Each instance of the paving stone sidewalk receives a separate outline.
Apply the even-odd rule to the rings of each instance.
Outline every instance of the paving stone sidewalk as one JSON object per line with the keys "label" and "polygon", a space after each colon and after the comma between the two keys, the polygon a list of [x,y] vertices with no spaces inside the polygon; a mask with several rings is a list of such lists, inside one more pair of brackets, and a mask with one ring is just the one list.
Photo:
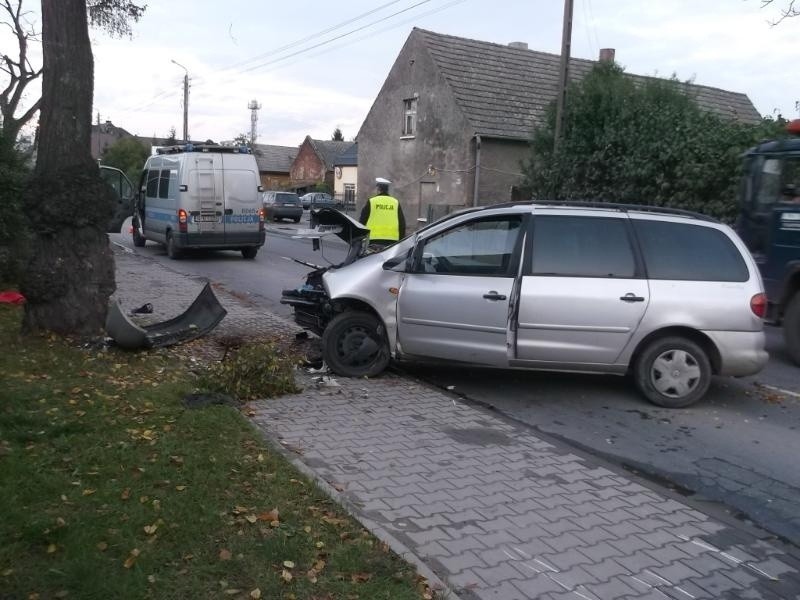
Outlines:
{"label": "paving stone sidewalk", "polygon": [[[419,559],[445,582],[451,595],[465,600],[484,599],[601,600],[624,599],[800,599],[800,560],[797,553],[757,531],[710,515],[648,483],[635,481],[619,470],[540,437],[529,428],[412,379],[391,373],[374,379],[321,381],[307,373],[299,373],[302,393],[257,403],[255,421],[268,438],[341,500],[371,529],[412,560]],[[173,307],[153,315],[165,319],[183,311],[202,287],[203,280],[182,277],[150,259],[116,249],[119,299],[127,310],[144,302]],[[295,324],[243,303],[223,291],[217,292],[229,313],[214,335],[248,332],[294,333]]]}

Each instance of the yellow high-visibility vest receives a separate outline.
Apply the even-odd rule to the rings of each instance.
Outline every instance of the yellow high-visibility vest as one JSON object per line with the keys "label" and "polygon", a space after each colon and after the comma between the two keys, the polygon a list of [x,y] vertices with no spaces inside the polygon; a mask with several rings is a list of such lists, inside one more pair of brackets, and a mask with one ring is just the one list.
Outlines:
{"label": "yellow high-visibility vest", "polygon": [[370,211],[366,226],[370,231],[370,239],[379,240],[399,240],[399,223],[398,208],[399,204],[398,200],[393,197],[385,195],[380,195],[369,198],[370,206]]}

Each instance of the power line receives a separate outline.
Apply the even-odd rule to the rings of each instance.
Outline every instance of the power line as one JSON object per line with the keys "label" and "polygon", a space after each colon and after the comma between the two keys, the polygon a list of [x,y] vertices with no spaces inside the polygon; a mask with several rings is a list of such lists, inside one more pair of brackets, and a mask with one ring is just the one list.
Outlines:
{"label": "power line", "polygon": [[[297,58],[307,53],[379,24],[428,3],[433,0],[420,0],[413,4],[390,14],[313,45],[300,49],[295,52],[282,56],[242,69],[226,78],[221,80],[212,80],[200,77],[193,79],[192,83],[195,89],[207,84],[221,85],[233,82],[246,73],[267,67],[274,67],[270,71],[295,64],[300,61],[296,60],[286,64],[277,64],[292,58]],[[338,49],[369,38],[382,32],[390,30],[417,19],[434,14],[466,1],[467,0],[453,0],[447,4],[417,15],[409,19],[396,23],[334,47]],[[324,31],[329,33],[346,25],[361,19],[400,1],[394,0],[329,28]],[[145,110],[153,106],[162,98],[177,96],[178,91],[163,90],[144,105],[129,109],[129,112],[137,112]],[[299,45],[318,35],[314,34],[306,37],[254,58],[238,63],[240,65],[249,63],[258,58],[279,53],[283,50]],[[223,73],[234,66],[215,71],[215,73]],[[320,56],[321,52],[310,55],[311,57]]]}
{"label": "power line", "polygon": [[429,3],[432,0],[421,0],[414,4],[401,10],[357,28],[324,41],[318,43],[285,56],[241,70],[240,74],[252,71],[257,69],[298,55],[315,49],[333,42],[344,37],[351,35],[372,26],[385,21],[393,17],[413,9],[421,5]]}
{"label": "power line", "polygon": [[[214,85],[222,85],[234,82],[237,78],[246,73],[282,62],[291,58],[299,56],[316,49],[358,32],[369,28],[379,23],[384,22],[396,16],[428,3],[433,0],[421,0],[409,6],[388,15],[346,32],[308,47],[299,50],[284,56],[278,57],[244,69],[224,79],[211,82],[203,82],[195,85],[195,89],[206,83],[214,83]],[[456,0],[456,4],[464,0]]]}
{"label": "power line", "polygon": [[393,0],[371,10],[341,22],[328,28],[315,33],[308,36],[272,50],[250,58],[219,70],[222,71],[231,70],[238,67],[273,54],[279,53],[286,50],[341,28],[349,24],[362,19],[402,0]]}
{"label": "power line", "polygon": [[419,19],[442,11],[453,6],[466,2],[468,0],[452,0],[452,1],[435,9],[420,14],[413,17],[388,26],[359,37],[326,49],[325,51],[319,52],[288,63],[279,65],[267,70],[266,72],[271,72],[281,68],[289,67],[298,63],[304,58],[312,58],[323,55],[330,50],[337,50],[367,39],[384,32],[391,30]]}
{"label": "power line", "polygon": [[[320,31],[270,51],[245,60],[230,66],[213,71],[212,73],[222,73],[271,55],[277,54],[291,48],[311,40],[319,36],[329,33],[356,21],[360,20],[403,0],[392,0],[366,12],[360,14]],[[132,107],[127,111],[134,112],[138,112],[146,109],[156,103],[159,99],[175,95],[175,92],[168,89],[164,89],[160,91],[145,104],[136,107]],[[193,82],[195,87],[204,84],[203,77],[196,77]]]}

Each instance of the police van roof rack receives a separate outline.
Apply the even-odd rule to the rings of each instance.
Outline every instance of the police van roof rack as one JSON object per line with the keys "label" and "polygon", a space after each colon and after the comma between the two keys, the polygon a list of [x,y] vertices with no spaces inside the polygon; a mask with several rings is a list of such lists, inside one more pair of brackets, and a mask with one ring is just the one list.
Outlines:
{"label": "police van roof rack", "polygon": [[244,146],[226,146],[215,144],[200,144],[186,143],[188,144],[166,146],[156,147],[157,154],[174,154],[192,152],[206,152],[241,154],[252,154],[251,148]]}
{"label": "police van roof rack", "polygon": [[549,200],[532,200],[530,204],[556,207],[561,206],[581,208],[596,208],[614,210],[621,212],[626,212],[631,211],[682,216],[710,222],[719,222],[715,218],[699,213],[687,210],[647,205],[643,205],[616,203],[595,201]]}

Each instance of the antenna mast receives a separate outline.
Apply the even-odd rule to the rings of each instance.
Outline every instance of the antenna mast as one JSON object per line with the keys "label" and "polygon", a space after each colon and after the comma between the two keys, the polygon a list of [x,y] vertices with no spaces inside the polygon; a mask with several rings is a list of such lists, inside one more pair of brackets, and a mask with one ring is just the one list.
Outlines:
{"label": "antenna mast", "polygon": [[258,110],[260,110],[261,106],[256,99],[250,101],[248,105],[248,109],[251,110],[251,122],[250,143],[254,147],[257,136],[257,132]]}

